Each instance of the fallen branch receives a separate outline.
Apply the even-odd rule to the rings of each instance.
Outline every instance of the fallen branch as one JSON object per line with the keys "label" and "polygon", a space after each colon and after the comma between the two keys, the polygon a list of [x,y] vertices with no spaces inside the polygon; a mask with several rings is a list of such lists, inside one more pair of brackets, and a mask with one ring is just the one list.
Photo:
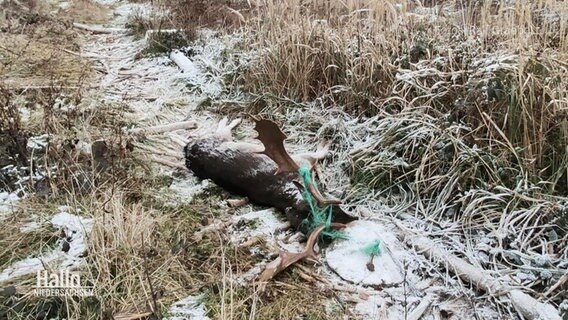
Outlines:
{"label": "fallen branch", "polygon": [[556,290],[563,285],[568,282],[568,273],[567,273],[560,277],[560,278],[551,288],[544,293],[545,298],[546,297],[549,296]]}
{"label": "fallen branch", "polygon": [[125,32],[128,30],[124,28],[106,28],[101,26],[95,25],[90,25],[79,23],[73,23],[73,27],[94,33],[104,34],[119,33]]}
{"label": "fallen branch", "polygon": [[175,50],[170,53],[170,58],[182,71],[184,73],[192,76],[198,73],[199,71],[197,67],[184,53],[177,50]]}
{"label": "fallen branch", "polygon": [[428,309],[432,303],[434,299],[435,298],[431,295],[426,295],[428,296],[424,297],[417,307],[408,315],[407,320],[417,320],[421,319],[423,315]]}
{"label": "fallen branch", "polygon": [[134,134],[139,134],[143,135],[161,133],[173,131],[183,129],[193,129],[197,128],[197,123],[194,121],[182,121],[184,122],[179,122],[163,125],[159,125],[150,127],[142,128],[136,128],[128,130],[129,133]]}
{"label": "fallen branch", "polygon": [[503,284],[492,276],[485,269],[480,269],[457,257],[442,248],[427,237],[416,235],[416,233],[402,225],[394,219],[391,220],[404,236],[405,241],[410,243],[419,252],[428,258],[437,261],[463,280],[488,293],[507,294],[511,302],[518,312],[522,314],[526,319],[561,320],[559,313],[552,305],[540,302],[527,294],[518,289],[511,288]]}

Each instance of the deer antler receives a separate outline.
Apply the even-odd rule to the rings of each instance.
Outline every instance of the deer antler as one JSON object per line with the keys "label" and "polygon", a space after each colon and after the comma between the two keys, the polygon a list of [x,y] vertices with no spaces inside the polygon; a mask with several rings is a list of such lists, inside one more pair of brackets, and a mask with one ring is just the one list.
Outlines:
{"label": "deer antler", "polygon": [[[306,243],[306,247],[304,251],[299,253],[293,253],[285,251],[279,251],[279,257],[274,260],[267,265],[258,280],[264,282],[268,281],[291,265],[305,258],[311,258],[317,261],[317,257],[314,248],[318,237],[325,227],[325,225],[321,225],[311,233]],[[332,223],[331,226],[337,228],[342,228],[346,225],[338,223]]]}
{"label": "deer antler", "polygon": [[284,144],[285,135],[274,122],[266,119],[259,119],[252,117],[256,124],[255,129],[258,133],[257,139],[261,141],[265,148],[265,149],[262,153],[268,156],[278,165],[278,169],[275,174],[292,171],[293,172],[298,170],[299,168],[298,164],[292,159],[285,149]]}
{"label": "deer antler", "polygon": [[[342,203],[342,201],[337,199],[325,199],[321,194],[317,188],[315,187],[315,183],[313,178],[312,177],[312,181],[313,182],[308,185],[308,190],[312,196],[317,202],[320,206],[337,205],[343,204]],[[304,188],[303,184],[298,181],[294,180],[293,182],[296,187],[302,192]]]}
{"label": "deer antler", "polygon": [[[284,146],[284,141],[286,136],[280,129],[276,123],[270,120],[264,119],[259,119],[251,115],[256,124],[255,129],[258,133],[258,138],[262,143],[266,149],[262,153],[271,158],[279,166],[275,174],[292,171],[298,171],[299,166],[287,152]],[[308,189],[318,203],[323,206],[328,205],[335,205],[343,203],[339,200],[333,199],[326,199],[319,193],[313,181],[308,185]]]}

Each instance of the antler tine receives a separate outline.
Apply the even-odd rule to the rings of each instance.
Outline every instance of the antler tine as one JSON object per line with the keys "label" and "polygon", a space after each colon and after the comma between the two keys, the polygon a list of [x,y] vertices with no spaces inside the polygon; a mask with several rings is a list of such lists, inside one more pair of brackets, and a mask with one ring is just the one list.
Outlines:
{"label": "antler tine", "polygon": [[[325,225],[321,225],[311,233],[306,243],[306,247],[304,251],[299,253],[293,253],[285,251],[281,251],[278,258],[268,264],[263,272],[259,277],[259,282],[265,282],[271,279],[291,265],[305,258],[311,258],[317,260],[317,256],[314,250],[315,245],[318,238],[321,233],[326,227]],[[336,223],[332,223],[330,227],[337,228],[344,228],[346,224]]]}
{"label": "antler tine", "polygon": [[326,226],[322,225],[312,232],[307,241],[305,251],[298,253],[293,253],[286,251],[281,251],[278,258],[267,265],[265,269],[260,276],[259,279],[260,282],[265,282],[271,279],[276,275],[284,270],[291,265],[305,258],[310,258],[317,259],[314,249],[315,244],[318,237],[325,227]]}
{"label": "antler tine", "polygon": [[278,169],[275,174],[292,171],[293,172],[297,171],[300,168],[287,152],[284,146],[284,140],[286,136],[279,128],[277,124],[270,120],[264,119],[259,119],[251,115],[256,124],[254,129],[259,133],[257,138],[261,141],[265,148],[265,149],[262,153],[268,156],[278,165]]}
{"label": "antler tine", "polygon": [[312,195],[315,200],[322,206],[333,205],[337,205],[342,204],[342,201],[337,199],[325,199],[321,194],[317,188],[315,186],[313,182],[308,186],[308,189]]}
{"label": "antler tine", "polygon": [[[312,174],[311,182],[308,186],[309,191],[313,197],[318,203],[321,206],[333,205],[337,205],[342,204],[342,201],[337,199],[325,199],[323,196],[316,187],[315,180],[315,176],[316,175]],[[313,167],[311,169],[312,172],[316,172],[316,167],[317,163],[314,163]]]}
{"label": "antler tine", "polygon": [[[325,199],[321,194],[317,188],[315,186],[313,182],[308,186],[308,190],[313,197],[320,206],[334,205],[338,205],[342,204],[342,201],[337,199]],[[301,191],[305,190],[303,184],[296,180],[292,181],[296,187]]]}

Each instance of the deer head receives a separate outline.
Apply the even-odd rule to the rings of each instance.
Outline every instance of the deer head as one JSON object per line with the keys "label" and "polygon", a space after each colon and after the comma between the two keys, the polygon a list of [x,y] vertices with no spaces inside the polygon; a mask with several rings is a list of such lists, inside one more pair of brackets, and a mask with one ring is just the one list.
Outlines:
{"label": "deer head", "polygon": [[[270,120],[257,118],[253,116],[252,117],[255,122],[255,129],[258,133],[257,139],[261,141],[265,149],[261,153],[266,155],[277,164],[278,168],[275,174],[278,174],[286,172],[298,172],[299,166],[292,158],[285,149],[284,142],[286,136],[280,129],[276,123]],[[340,200],[332,199],[325,199],[317,189],[313,180],[307,187],[314,198],[321,206],[342,204]],[[295,185],[302,190],[303,185],[297,181],[294,181]]]}

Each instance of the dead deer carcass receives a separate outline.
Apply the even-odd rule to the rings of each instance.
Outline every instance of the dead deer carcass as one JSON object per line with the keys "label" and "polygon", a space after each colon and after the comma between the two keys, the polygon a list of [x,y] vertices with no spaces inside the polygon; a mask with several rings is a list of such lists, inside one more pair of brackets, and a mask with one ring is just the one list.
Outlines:
{"label": "dead deer carcass", "polygon": [[[312,168],[318,160],[324,158],[328,151],[328,145],[324,146],[313,152],[291,156],[286,152],[283,142],[286,137],[273,121],[262,119],[254,119],[256,123],[255,129],[258,133],[258,138],[264,146],[253,144],[233,141],[231,130],[240,123],[240,118],[227,125],[227,119],[223,119],[214,135],[204,138],[194,139],[187,144],[185,148],[186,167],[201,179],[210,179],[218,185],[233,193],[247,197],[254,204],[274,207],[284,213],[292,226],[299,227],[302,221],[310,215],[309,206],[302,196],[302,179],[298,171],[300,166],[305,165]],[[332,213],[334,222],[346,223],[355,219],[341,210],[338,206],[334,205]],[[327,200],[322,197],[312,183],[310,187],[310,192],[316,201],[321,205],[340,204],[335,200]]]}

